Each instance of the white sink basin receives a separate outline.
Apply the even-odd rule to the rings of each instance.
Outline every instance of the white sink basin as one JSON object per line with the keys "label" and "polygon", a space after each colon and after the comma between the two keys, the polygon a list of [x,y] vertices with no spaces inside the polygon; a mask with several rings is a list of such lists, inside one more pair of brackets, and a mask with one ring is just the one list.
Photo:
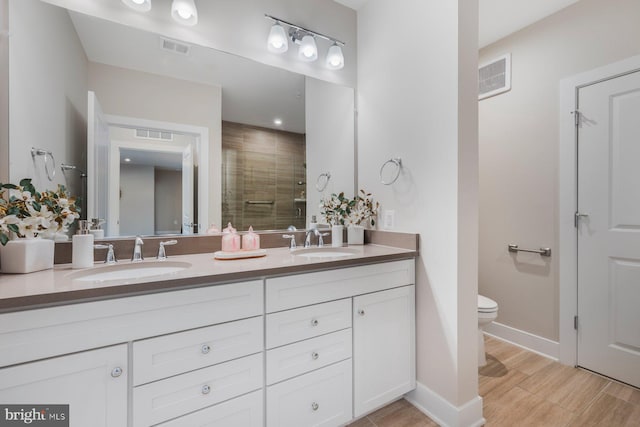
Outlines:
{"label": "white sink basin", "polygon": [[312,259],[315,258],[339,258],[352,256],[357,254],[359,252],[353,249],[347,248],[341,248],[328,247],[324,248],[309,248],[294,250],[292,254],[303,257]]}
{"label": "white sink basin", "polygon": [[191,263],[185,262],[162,261],[164,262],[151,262],[133,263],[92,268],[73,273],[69,276],[73,280],[88,282],[123,281],[166,275],[179,272],[191,267]]}

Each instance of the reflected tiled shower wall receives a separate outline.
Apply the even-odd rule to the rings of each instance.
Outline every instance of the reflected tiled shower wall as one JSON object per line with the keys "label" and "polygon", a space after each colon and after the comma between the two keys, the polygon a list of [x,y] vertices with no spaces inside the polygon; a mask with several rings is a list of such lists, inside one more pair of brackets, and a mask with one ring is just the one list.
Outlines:
{"label": "reflected tiled shower wall", "polygon": [[306,184],[305,135],[222,121],[222,228],[230,221],[240,232],[246,230],[251,226],[257,230],[285,229],[291,225],[300,228],[305,228],[306,208]]}

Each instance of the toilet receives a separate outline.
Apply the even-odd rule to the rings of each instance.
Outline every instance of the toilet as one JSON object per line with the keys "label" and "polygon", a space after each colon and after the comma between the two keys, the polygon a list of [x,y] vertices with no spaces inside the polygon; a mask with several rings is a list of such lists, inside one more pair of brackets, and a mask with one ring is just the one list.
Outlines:
{"label": "toilet", "polygon": [[478,295],[478,363],[479,367],[485,366],[487,362],[486,359],[483,332],[485,326],[492,322],[497,318],[498,304],[491,299],[481,295]]}

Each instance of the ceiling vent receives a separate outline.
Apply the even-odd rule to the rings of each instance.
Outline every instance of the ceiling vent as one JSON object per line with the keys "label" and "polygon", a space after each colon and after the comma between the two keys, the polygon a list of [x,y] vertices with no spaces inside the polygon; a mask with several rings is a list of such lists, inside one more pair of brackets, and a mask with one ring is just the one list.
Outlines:
{"label": "ceiling vent", "polygon": [[511,54],[507,54],[484,64],[479,67],[479,100],[494,96],[507,91],[511,89]]}
{"label": "ceiling vent", "polygon": [[135,137],[142,139],[147,139],[167,141],[173,141],[173,134],[170,132],[148,129],[135,129]]}
{"label": "ceiling vent", "polygon": [[161,47],[163,50],[182,55],[188,55],[191,47],[187,44],[173,40],[161,37]]}

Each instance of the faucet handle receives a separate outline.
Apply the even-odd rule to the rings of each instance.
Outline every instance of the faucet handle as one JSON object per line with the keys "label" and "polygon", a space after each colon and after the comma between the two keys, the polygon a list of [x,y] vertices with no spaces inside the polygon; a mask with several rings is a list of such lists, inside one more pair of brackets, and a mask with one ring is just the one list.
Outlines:
{"label": "faucet handle", "polygon": [[157,258],[157,260],[162,261],[166,260],[167,258],[166,252],[165,250],[165,246],[178,244],[177,243],[179,242],[176,240],[171,240],[162,242],[159,243],[159,248]]}
{"label": "faucet handle", "polygon": [[114,250],[113,244],[96,244],[95,246],[94,244],[94,249],[107,249],[107,251],[104,263],[109,264],[114,264],[118,261],[115,255]]}
{"label": "faucet handle", "polygon": [[286,234],[281,236],[284,238],[288,238],[291,239],[290,242],[290,247],[289,245],[290,250],[292,250],[296,249],[297,245],[296,246],[295,236],[296,238],[295,234],[291,234],[291,235]]}
{"label": "faucet handle", "polygon": [[134,244],[134,248],[132,257],[131,261],[134,262],[141,262],[144,258],[142,251],[142,247],[144,243],[140,235],[135,238]]}
{"label": "faucet handle", "polygon": [[331,233],[326,232],[324,233],[318,233],[318,247],[323,247],[324,245],[323,236],[327,236]]}

